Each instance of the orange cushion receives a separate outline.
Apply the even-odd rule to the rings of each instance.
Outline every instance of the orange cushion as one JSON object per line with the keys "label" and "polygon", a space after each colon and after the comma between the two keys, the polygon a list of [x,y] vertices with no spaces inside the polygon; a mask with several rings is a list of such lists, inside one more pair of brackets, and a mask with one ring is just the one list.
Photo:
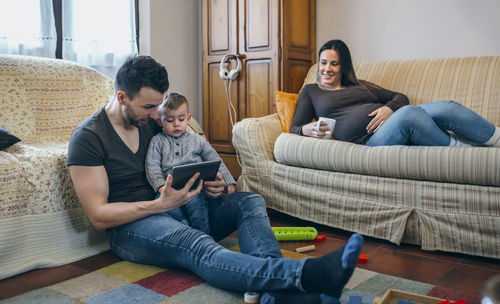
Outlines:
{"label": "orange cushion", "polygon": [[289,132],[292,121],[294,115],[298,94],[292,93],[288,93],[277,90],[276,93],[276,106],[281,125],[283,132]]}

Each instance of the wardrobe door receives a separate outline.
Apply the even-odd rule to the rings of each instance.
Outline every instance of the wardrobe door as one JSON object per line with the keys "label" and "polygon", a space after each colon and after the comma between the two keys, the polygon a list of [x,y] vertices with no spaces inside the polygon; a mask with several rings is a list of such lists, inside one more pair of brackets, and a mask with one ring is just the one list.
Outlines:
{"label": "wardrobe door", "polygon": [[238,84],[239,88],[239,98],[238,100],[240,117],[261,117],[276,112],[274,99],[275,91],[279,89],[280,81],[280,77],[279,50],[280,46],[279,31],[279,22],[280,18],[279,9],[279,1],[273,0],[239,0],[239,52],[243,57],[243,74]]}
{"label": "wardrobe door", "polygon": [[[203,111],[203,128],[210,143],[217,151],[235,178],[239,176],[241,171],[232,142],[232,127],[229,111],[234,109],[233,119],[234,123],[248,117],[260,117],[276,112],[275,101],[275,90],[298,92],[310,66],[315,61],[315,0],[202,0],[202,47]],[[238,78],[232,81],[229,92],[232,107],[227,104],[225,81],[219,77],[219,67],[221,59],[228,53],[236,54],[240,58],[242,68]],[[231,68],[236,67],[236,62],[231,60]]]}
{"label": "wardrobe door", "polygon": [[[237,11],[237,0],[227,0],[223,1],[211,0],[202,0],[202,70],[203,92],[203,128],[208,140],[215,149],[219,152],[234,153],[234,149],[231,144],[232,132],[232,127],[228,112],[228,107],[225,89],[225,82],[219,77],[219,68],[221,59],[228,53],[237,53],[237,34]],[[239,111],[238,95],[238,80],[232,82],[230,93],[233,105],[238,114]]]}
{"label": "wardrobe door", "polygon": [[[203,51],[202,57],[203,85],[203,126],[208,140],[219,154],[235,178],[239,176],[241,172],[232,143],[232,127],[229,112],[230,108],[226,96],[226,82],[219,77],[219,69],[220,61],[227,53],[232,53],[238,56],[241,61],[242,68],[238,78],[232,81],[230,88],[231,103],[234,108],[235,114],[233,118],[234,123],[246,117],[259,117],[275,112],[274,97],[274,92],[280,86],[278,54],[280,42],[278,33],[279,21],[279,9],[280,1],[274,0],[228,0],[224,1],[202,0],[202,29]],[[231,68],[236,67],[236,62],[232,59]]]}
{"label": "wardrobe door", "polygon": [[282,34],[283,40],[282,45],[283,49],[282,70],[282,75],[286,75],[282,79],[281,87],[283,92],[299,93],[309,69],[316,62],[316,52],[315,48],[316,40],[316,5],[315,0],[282,0]]}

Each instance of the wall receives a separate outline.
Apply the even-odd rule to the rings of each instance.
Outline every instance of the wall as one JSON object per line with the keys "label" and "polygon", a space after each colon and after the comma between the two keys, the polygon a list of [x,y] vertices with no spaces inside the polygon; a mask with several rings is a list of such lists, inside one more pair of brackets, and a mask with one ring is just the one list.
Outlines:
{"label": "wall", "polygon": [[201,76],[201,1],[191,0],[139,0],[140,55],[149,55],[165,66],[169,75],[170,86],[169,91],[175,91],[185,95],[189,103],[190,111],[201,124],[202,113],[201,90],[202,92]]}
{"label": "wall", "polygon": [[406,0],[317,0],[317,50],[325,42],[331,39],[342,39],[350,48],[354,61],[433,58],[492,55],[500,55],[500,0],[420,0],[416,1]]}
{"label": "wall", "polygon": [[[344,40],[349,46],[355,61],[432,58],[462,56],[500,55],[500,41],[498,31],[500,27],[500,0],[421,0],[417,1],[405,0],[317,0],[317,50],[327,40],[335,38]],[[152,56],[167,67],[171,85],[169,91],[177,91],[183,93],[190,102],[190,110],[198,121],[202,122],[201,47],[201,1],[193,0],[139,0],[140,24],[140,53]]]}

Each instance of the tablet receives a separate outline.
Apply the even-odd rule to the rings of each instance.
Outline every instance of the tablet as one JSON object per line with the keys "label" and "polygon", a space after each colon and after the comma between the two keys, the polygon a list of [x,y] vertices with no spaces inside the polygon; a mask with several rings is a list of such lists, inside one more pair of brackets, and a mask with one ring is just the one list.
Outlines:
{"label": "tablet", "polygon": [[172,172],[173,180],[172,187],[177,190],[181,189],[185,186],[188,181],[195,173],[199,172],[200,174],[199,178],[196,180],[191,189],[196,188],[198,184],[200,179],[202,179],[205,181],[211,181],[215,180],[219,167],[221,163],[221,160],[214,160],[212,161],[208,161],[176,166],[174,166]]}

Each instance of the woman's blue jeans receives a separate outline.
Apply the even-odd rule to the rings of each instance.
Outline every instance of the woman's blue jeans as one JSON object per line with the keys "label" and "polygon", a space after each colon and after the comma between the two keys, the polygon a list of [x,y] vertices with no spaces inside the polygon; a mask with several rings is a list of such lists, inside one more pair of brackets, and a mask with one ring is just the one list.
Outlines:
{"label": "woman's blue jeans", "polygon": [[415,106],[413,105],[407,105],[395,111],[372,137],[364,144],[370,146],[396,145],[449,146],[451,138],[447,131],[451,131],[459,138],[477,144],[482,144],[488,141],[495,131],[495,126],[479,115],[461,104],[453,101],[438,101]]}
{"label": "woman's blue jeans", "polygon": [[[156,214],[121,226],[107,229],[110,245],[114,253],[125,260],[164,267],[181,268],[191,270],[210,284],[223,289],[238,291],[254,291],[292,289],[302,291],[301,276],[305,259],[299,260],[283,258],[268,218],[264,200],[260,195],[244,192],[236,192],[217,199],[209,199],[210,236],[174,219],[167,213]],[[237,229],[240,253],[229,250],[216,243]]]}

